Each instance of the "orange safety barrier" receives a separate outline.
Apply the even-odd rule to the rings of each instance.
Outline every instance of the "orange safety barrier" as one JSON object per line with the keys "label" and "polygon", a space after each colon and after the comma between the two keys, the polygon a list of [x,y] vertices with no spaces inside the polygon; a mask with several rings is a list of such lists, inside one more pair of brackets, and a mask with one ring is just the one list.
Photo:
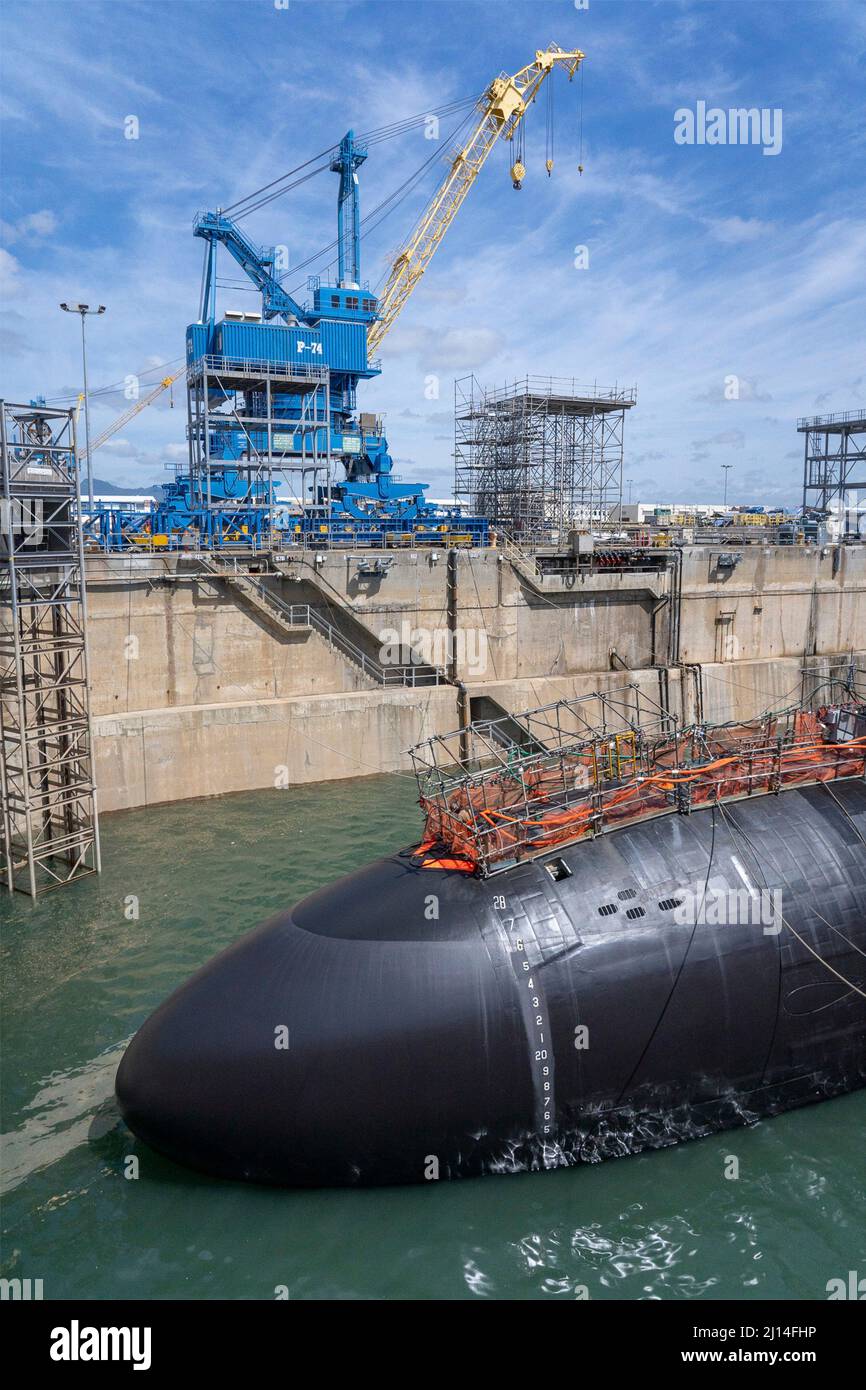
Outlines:
{"label": "orange safety barrier", "polygon": [[[552,765],[500,771],[439,798],[421,796],[421,804],[427,815],[426,835],[417,852],[420,856],[435,848],[435,855],[422,859],[422,866],[473,871],[483,865],[518,859],[583,837],[598,830],[673,810],[680,810],[754,793],[866,773],[866,737],[834,745],[821,740],[823,710],[798,712],[794,717],[792,742],[767,742],[775,738],[775,721],[704,732],[699,741],[708,757],[702,762],[686,761],[695,744],[692,735],[665,741],[643,752],[643,770],[612,788],[596,780],[587,785],[588,773],[597,766],[592,754],[552,755]],[[585,791],[578,805],[568,805],[570,796]],[[636,768],[636,754],[626,759]]]}

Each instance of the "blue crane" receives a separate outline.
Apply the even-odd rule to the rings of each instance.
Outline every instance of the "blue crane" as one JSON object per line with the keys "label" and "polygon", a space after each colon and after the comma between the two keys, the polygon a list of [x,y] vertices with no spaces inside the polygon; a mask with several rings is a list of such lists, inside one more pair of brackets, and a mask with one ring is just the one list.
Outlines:
{"label": "blue crane", "polygon": [[[377,316],[378,300],[360,282],[360,203],[357,170],[368,154],[351,129],[344,136],[328,165],[340,178],[337,200],[337,285],[313,284],[313,305],[301,305],[283,286],[276,269],[276,249],[257,247],[231,215],[221,210],[197,215],[193,233],[207,242],[200,322],[187,330],[188,363],[212,361],[214,377],[230,377],[230,363],[253,359],[287,364],[303,362],[328,374],[327,388],[316,386],[313,412],[322,423],[314,432],[317,455],[342,460],[346,478],[334,484],[317,484],[313,502],[337,518],[370,524],[372,518],[414,522],[426,514],[424,495],[426,483],[400,484],[393,479],[393,463],[379,419],[369,414],[356,418],[357,381],[378,375],[380,366],[368,360],[367,335]],[[216,318],[216,252],[223,245],[261,294],[261,315]],[[215,434],[212,420],[201,427],[209,433],[206,450],[210,474],[218,461],[233,470],[253,452],[273,455],[274,430],[268,437],[264,427],[231,428],[231,421]],[[300,392],[287,381],[287,389],[272,396],[271,406],[285,463],[295,462],[310,440],[301,427],[302,412],[310,413],[310,392]],[[217,468],[217,481],[222,489],[222,469]]]}
{"label": "blue crane", "polygon": [[263,317],[268,320],[280,315],[288,324],[306,320],[306,311],[283,288],[275,273],[275,251],[267,252],[255,245],[232,219],[217,211],[198,214],[194,223],[194,235],[204,238],[208,243],[205,268],[202,317],[213,323],[216,315],[216,247],[223,244],[262,294]]}
{"label": "blue crane", "polygon": [[340,187],[338,197],[338,281],[340,286],[357,287],[360,276],[360,215],[357,170],[367,157],[367,149],[355,143],[354,132],[350,130],[342,139],[338,153],[330,164],[331,171],[340,173]]}
{"label": "blue crane", "polygon": [[[383,539],[389,527],[419,543],[461,533],[476,543],[486,543],[488,522],[425,502],[426,485],[397,483],[381,422],[374,414],[357,413],[357,384],[380,373],[380,364],[370,358],[399,316],[497,142],[513,140],[546,79],[558,67],[572,79],[585,55],[551,45],[513,75],[497,75],[480,98],[450,104],[444,111],[470,106],[470,129],[430,202],[393,261],[378,299],[360,279],[361,226],[358,171],[368,156],[367,146],[350,129],[338,144],[291,172],[302,175],[292,185],[279,178],[227,208],[197,215],[193,233],[207,242],[199,320],[187,329],[190,465],[165,491],[164,503],[147,522],[146,534],[159,535],[167,542],[191,528],[206,545],[272,532],[276,498],[272,475],[291,469],[301,472],[302,513],[296,529],[352,539]],[[313,302],[301,304],[283,285],[276,248],[259,248],[238,225],[243,217],[325,168],[339,174],[337,205],[337,284],[323,284],[317,276],[308,282]],[[261,295],[261,312],[217,311],[217,251],[221,244]],[[514,188],[520,189],[526,172],[520,147],[510,170]],[[372,133],[377,140],[401,132],[406,122]],[[342,462],[345,478],[332,482],[332,462]],[[546,169],[553,168],[551,126]]]}

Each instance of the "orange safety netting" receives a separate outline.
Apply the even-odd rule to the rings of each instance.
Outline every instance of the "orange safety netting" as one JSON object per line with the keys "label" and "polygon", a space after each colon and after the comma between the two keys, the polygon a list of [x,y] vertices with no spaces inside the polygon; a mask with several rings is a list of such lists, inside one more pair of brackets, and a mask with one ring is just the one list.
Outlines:
{"label": "orange safety netting", "polygon": [[424,841],[417,851],[425,867],[470,870],[504,861],[511,861],[578,840],[585,835],[675,809],[683,811],[714,801],[866,773],[866,737],[832,745],[822,739],[821,711],[796,712],[789,742],[776,735],[774,722],[709,731],[700,738],[701,761],[696,759],[692,735],[663,740],[624,759],[628,771],[612,784],[598,773],[597,749],[611,746],[603,739],[587,753],[551,755],[538,766],[497,771],[440,796],[421,796],[427,819]]}

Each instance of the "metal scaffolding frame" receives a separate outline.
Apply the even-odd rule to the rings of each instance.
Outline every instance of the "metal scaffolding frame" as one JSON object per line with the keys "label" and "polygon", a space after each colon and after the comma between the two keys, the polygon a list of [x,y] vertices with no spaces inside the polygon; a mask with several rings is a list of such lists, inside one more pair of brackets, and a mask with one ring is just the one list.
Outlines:
{"label": "metal scaffolding frame", "polygon": [[866,410],[862,409],[818,417],[805,417],[798,419],[797,428],[804,436],[803,506],[828,511],[837,505],[844,516],[846,533],[857,530],[860,509],[866,502]]}
{"label": "metal scaffolding frame", "polygon": [[473,375],[455,381],[455,495],[472,513],[484,516],[522,544],[560,539],[574,526],[606,520],[609,512],[622,502],[623,439],[625,414],[636,402],[636,388],[601,389],[579,384],[573,379],[528,376],[500,388],[482,388]]}
{"label": "metal scaffolding frame", "polygon": [[[681,725],[665,706],[647,696],[636,682],[606,692],[598,691],[494,719],[475,720],[451,732],[434,735],[409,750],[427,823],[418,856],[431,852],[435,863],[454,856],[457,867],[486,875],[501,872],[517,863],[650,817],[674,813],[687,815],[703,806],[866,773],[866,708],[848,679],[831,678],[820,687],[841,701],[815,710],[795,704],[741,723]],[[547,865],[554,878],[561,876],[555,863]]]}
{"label": "metal scaffolding frame", "polygon": [[[262,501],[254,495],[257,483],[267,486],[269,530],[273,529],[273,480],[300,474],[300,487],[294,489],[294,500],[301,504],[310,477],[315,501],[320,480],[330,498],[331,463],[330,396],[330,375],[327,368],[309,364],[237,359],[204,355],[188,369],[188,435],[194,494],[191,502],[213,513],[230,513],[233,524],[243,524],[245,511],[263,512]],[[238,469],[247,481],[245,498],[229,500],[212,495],[211,481],[214,470]],[[237,460],[212,452],[214,438],[235,431],[245,437],[244,457]],[[291,396],[297,405],[291,419],[274,414],[274,396]]]}
{"label": "metal scaffolding frame", "polygon": [[0,876],[9,890],[19,889],[33,896],[101,869],[89,702],[86,600],[74,412],[0,402],[0,746],[0,785],[2,789],[2,857]]}

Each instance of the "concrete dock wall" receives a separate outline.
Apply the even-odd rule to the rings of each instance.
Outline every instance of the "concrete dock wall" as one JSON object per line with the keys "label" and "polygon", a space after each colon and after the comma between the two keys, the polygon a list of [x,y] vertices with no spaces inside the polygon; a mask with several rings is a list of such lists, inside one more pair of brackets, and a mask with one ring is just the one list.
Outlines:
{"label": "concrete dock wall", "polygon": [[457,722],[453,688],[447,687],[422,691],[403,690],[346,695],[300,696],[208,705],[189,705],[100,717],[94,720],[94,745],[100,810],[111,810],[252,789],[355,777],[408,768],[403,750],[430,734],[448,731]]}
{"label": "concrete dock wall", "polygon": [[[414,689],[377,686],[319,632],[280,633],[229,584],[195,575],[193,557],[94,557],[88,564],[90,666],[97,778],[101,809],[108,810],[275,785],[317,781],[408,768],[404,750],[425,736],[458,726],[457,692],[453,686]],[[632,683],[687,722],[697,718],[700,696],[706,720],[744,719],[800,698],[804,664],[824,673],[854,652],[866,668],[866,547],[746,549],[734,570],[719,569],[715,547],[683,551],[681,582],[675,572],[545,579],[535,591],[497,550],[461,553],[457,565],[456,622],[469,639],[460,653],[460,674],[472,695],[487,694],[509,710]],[[359,573],[360,555],[330,554],[290,562],[269,582],[286,602],[312,602],[370,652],[400,632],[443,634],[448,630],[449,590],[445,555],[399,553],[384,577]],[[679,619],[680,664],[667,662],[673,617]]]}

